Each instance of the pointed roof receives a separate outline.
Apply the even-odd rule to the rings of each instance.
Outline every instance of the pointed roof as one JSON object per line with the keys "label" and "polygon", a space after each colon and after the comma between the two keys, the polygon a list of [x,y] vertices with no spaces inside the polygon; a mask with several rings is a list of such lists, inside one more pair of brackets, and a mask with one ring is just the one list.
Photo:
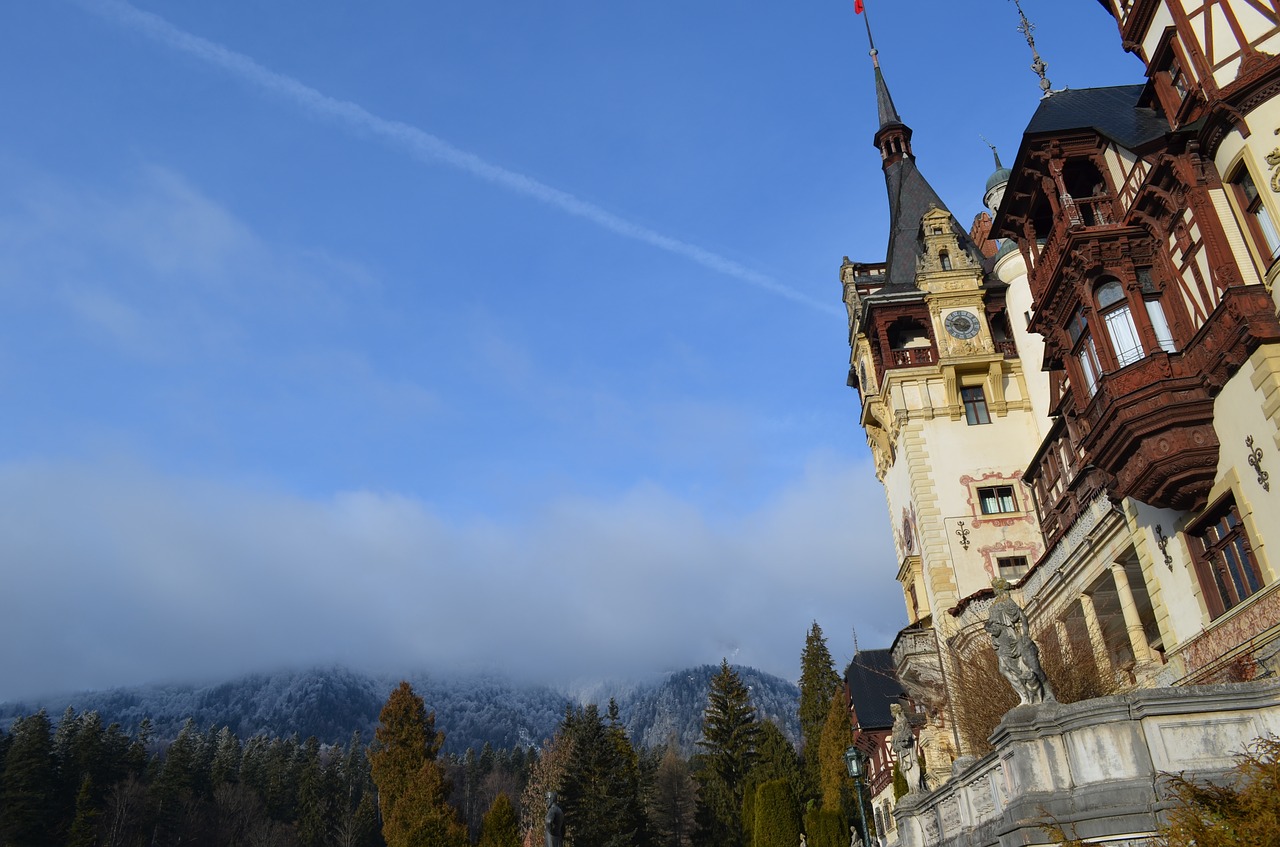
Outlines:
{"label": "pointed roof", "polygon": [[902,124],[893,102],[877,60],[875,60],[875,78],[880,129],[892,124]]}
{"label": "pointed roof", "polygon": [[[917,167],[908,147],[906,154],[886,160],[884,168],[890,211],[890,231],[886,262],[886,289],[914,289],[917,264],[923,245],[919,236],[922,218],[932,207],[951,212]],[[883,135],[899,132],[908,142],[912,131],[900,120],[877,59],[875,65],[875,79],[880,125],[876,138],[878,147]],[[968,235],[952,217],[952,228],[963,248],[974,251]]]}

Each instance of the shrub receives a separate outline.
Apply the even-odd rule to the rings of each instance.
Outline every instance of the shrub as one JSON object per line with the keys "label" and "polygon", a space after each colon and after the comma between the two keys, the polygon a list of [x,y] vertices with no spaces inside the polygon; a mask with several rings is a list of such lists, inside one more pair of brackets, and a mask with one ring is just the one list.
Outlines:
{"label": "shrub", "polygon": [[1217,847],[1276,844],[1280,833],[1280,738],[1266,737],[1256,740],[1243,754],[1225,782],[1213,783],[1188,779],[1182,774],[1166,777],[1166,785],[1176,803],[1168,812],[1169,823],[1162,833],[1168,847]]}

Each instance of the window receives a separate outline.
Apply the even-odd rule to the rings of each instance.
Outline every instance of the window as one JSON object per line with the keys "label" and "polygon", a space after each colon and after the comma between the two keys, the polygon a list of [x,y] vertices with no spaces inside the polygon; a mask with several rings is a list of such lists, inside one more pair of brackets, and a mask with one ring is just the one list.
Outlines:
{"label": "window", "polygon": [[1012,486],[997,486],[977,489],[981,513],[985,515],[1017,512],[1018,510]]}
{"label": "window", "polygon": [[1244,223],[1252,236],[1259,251],[1263,253],[1268,263],[1275,260],[1280,253],[1280,235],[1277,230],[1248,169],[1242,165],[1235,173],[1230,182],[1237,201],[1240,206],[1245,219]]}
{"label": "window", "polygon": [[1218,616],[1259,591],[1264,583],[1249,540],[1233,499],[1229,497],[1217,505],[1187,533],[1199,581],[1204,594],[1211,618]]}
{"label": "window", "polygon": [[1159,347],[1166,352],[1171,353],[1178,352],[1160,301],[1156,299],[1146,299],[1145,306]]}
{"label": "window", "polygon": [[1102,372],[1098,358],[1096,347],[1089,333],[1087,320],[1082,309],[1077,309],[1069,322],[1068,329],[1072,341],[1075,345],[1073,352],[1080,365],[1085,386],[1090,398],[1096,393],[1097,384]]}
{"label": "window", "polygon": [[1002,578],[1011,582],[1022,577],[1028,570],[1028,561],[1026,557],[1020,556],[1016,557],[997,557],[998,575]]}
{"label": "window", "polygon": [[961,388],[961,395],[965,410],[965,414],[968,425],[989,424],[990,420],[984,392],[982,386],[970,386]]}
{"label": "window", "polygon": [[1185,100],[1188,94],[1187,81],[1179,64],[1175,61],[1170,66],[1168,72],[1171,85],[1176,93],[1180,102]]}
{"label": "window", "polygon": [[1119,367],[1123,367],[1143,358],[1144,353],[1122,285],[1117,280],[1111,280],[1099,286],[1095,292],[1099,312],[1111,341],[1113,350]]}
{"label": "window", "polygon": [[952,270],[952,263],[948,251],[943,250],[939,252],[940,265],[942,270]]}

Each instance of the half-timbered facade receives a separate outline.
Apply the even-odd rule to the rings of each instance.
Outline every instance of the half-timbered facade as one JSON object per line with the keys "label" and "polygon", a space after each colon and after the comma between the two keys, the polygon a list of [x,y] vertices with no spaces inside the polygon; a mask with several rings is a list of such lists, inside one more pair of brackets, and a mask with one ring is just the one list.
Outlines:
{"label": "half-timbered facade", "polygon": [[1280,490],[1270,478],[1280,466],[1280,295],[1273,284],[1280,266],[1280,0],[1100,0],[1117,19],[1123,44],[1148,64],[1146,83],[1048,93],[1028,126],[1011,168],[997,168],[983,198],[993,212],[990,237],[1003,239],[997,254],[979,249],[987,232],[963,230],[915,166],[910,139],[876,67],[880,125],[875,137],[889,191],[892,221],[885,262],[841,265],[851,352],[849,382],[861,395],[861,421],[887,496],[908,620],[892,651],[900,679],[932,719],[920,738],[932,772],[961,752],[947,711],[964,708],[945,693],[955,656],[980,645],[993,576],[1010,579],[1037,635],[1084,651],[1122,687],[1171,685],[1245,678],[1280,667],[1280,558],[1265,545],[1280,520]]}

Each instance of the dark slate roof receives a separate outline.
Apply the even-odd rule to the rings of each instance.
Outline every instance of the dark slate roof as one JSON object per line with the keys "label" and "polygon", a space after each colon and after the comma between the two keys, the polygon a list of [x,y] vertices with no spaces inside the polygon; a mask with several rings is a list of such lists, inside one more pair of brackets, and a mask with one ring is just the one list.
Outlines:
{"label": "dark slate roof", "polygon": [[1139,105],[1139,99],[1145,86],[1140,84],[1120,86],[1059,91],[1043,99],[1024,133],[1024,138],[1038,135],[1078,129],[1092,129],[1129,150],[1163,136],[1171,130],[1168,121],[1153,109]]}
{"label": "dark slate roof", "polygon": [[[904,156],[884,169],[890,210],[890,230],[886,261],[886,285],[882,290],[886,292],[914,290],[917,262],[922,250],[920,231],[922,217],[933,207],[950,211],[916,166],[914,156]],[[874,68],[880,133],[890,127],[900,128],[909,135],[911,131],[900,119],[894,106],[878,62]],[[971,252],[976,259],[980,257],[965,231],[953,217],[952,227],[962,248]]]}
{"label": "dark slate roof", "polygon": [[894,675],[894,665],[890,649],[860,650],[854,657],[845,671],[844,680],[849,691],[861,728],[865,730],[884,729],[892,726],[893,719],[889,706],[899,701],[905,691]]}
{"label": "dark slate roof", "polygon": [[879,124],[881,128],[891,124],[902,123],[894,105],[881,70],[877,62],[875,69],[875,75]]}

